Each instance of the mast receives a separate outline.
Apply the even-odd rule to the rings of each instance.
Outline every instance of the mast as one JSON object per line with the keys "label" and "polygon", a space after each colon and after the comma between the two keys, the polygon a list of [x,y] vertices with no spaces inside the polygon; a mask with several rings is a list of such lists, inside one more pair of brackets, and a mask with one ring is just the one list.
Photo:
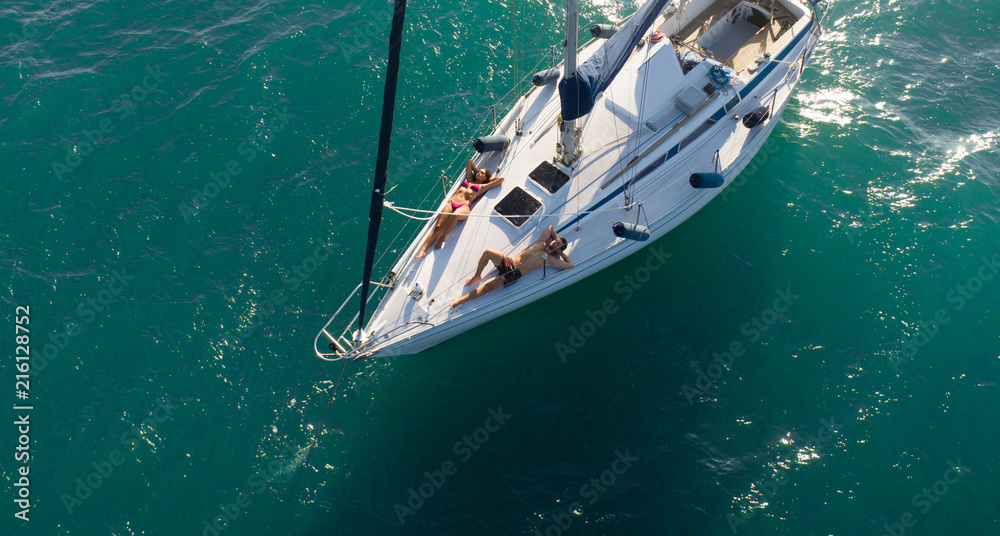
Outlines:
{"label": "mast", "polygon": [[372,194],[369,213],[369,228],[361,292],[360,309],[358,319],[358,331],[355,335],[355,341],[361,341],[364,337],[363,330],[366,314],[366,307],[381,221],[389,155],[399,69],[403,26],[407,0],[395,0],[389,36],[389,51],[386,72],[381,123]]}
{"label": "mast", "polygon": [[572,165],[579,157],[582,150],[580,139],[581,135],[577,120],[591,112],[596,102],[623,68],[638,43],[654,23],[667,4],[669,0],[649,0],[623,25],[584,62],[577,64],[578,0],[566,0],[567,11],[565,53],[565,71],[559,85],[561,111],[560,134],[557,146],[557,160],[566,165]]}
{"label": "mast", "polygon": [[[564,51],[564,69],[563,80],[575,80],[577,69],[578,27],[578,0],[566,0],[566,37]],[[557,144],[557,158],[566,165],[570,165],[578,158],[580,150],[579,145],[580,132],[576,125],[576,119],[561,120],[561,127],[560,138]]]}

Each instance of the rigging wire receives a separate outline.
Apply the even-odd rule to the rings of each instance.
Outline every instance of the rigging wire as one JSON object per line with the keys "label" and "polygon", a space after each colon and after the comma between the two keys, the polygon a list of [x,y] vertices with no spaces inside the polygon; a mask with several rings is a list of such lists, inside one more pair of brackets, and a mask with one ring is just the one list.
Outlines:
{"label": "rigging wire", "polygon": [[[626,195],[626,204],[618,208],[589,211],[579,211],[579,199],[577,199],[577,212],[572,214],[561,214],[565,216],[587,214],[599,212],[610,212],[630,209],[633,206],[637,204],[639,208],[638,218],[640,214],[645,219],[648,227],[649,221],[642,203],[628,203],[629,197]],[[443,212],[439,211],[431,211],[415,209],[400,209],[429,214],[431,215],[426,218],[421,218],[409,215],[402,212],[391,204],[391,202],[385,201],[385,205],[396,212],[412,220],[421,221],[426,221]],[[641,146],[641,127],[639,131],[619,138],[604,146],[606,147],[615,143],[619,143],[625,138],[627,147],[631,142],[631,138],[635,137],[637,146]],[[400,230],[387,248],[383,253],[376,264],[379,264],[398,239],[401,234],[409,226],[409,220]],[[517,78],[517,69],[515,65],[515,77],[518,81],[499,100],[498,103],[505,101],[511,94],[519,90],[521,78]],[[640,109],[640,126],[644,108],[648,79],[648,75],[644,80],[642,95],[643,95],[642,107]],[[824,19],[831,18],[839,6],[839,2],[829,2],[834,5],[824,13]],[[446,170],[452,167],[460,160],[464,153],[459,151],[455,158]],[[670,187],[672,183],[677,181],[670,181],[654,191],[653,195]],[[634,179],[623,185],[630,191],[635,191],[635,186]],[[535,65],[534,69],[525,76],[530,77],[532,72],[547,58],[543,55]],[[480,130],[489,118],[489,114],[484,114],[484,117],[477,131]],[[420,204],[423,205],[432,194],[432,189],[424,197]],[[796,62],[788,61],[781,61],[771,60],[777,63],[783,63],[792,64]],[[501,217],[503,216],[483,215],[475,215],[475,217]],[[334,389],[334,397],[340,382],[340,377]],[[646,51],[646,60],[648,63],[650,47]],[[448,287],[449,290],[461,281],[457,281],[456,283]],[[681,17],[678,15],[676,18],[679,26]],[[680,0],[681,7],[685,2],[684,0]],[[546,10],[544,14],[546,19],[548,15]],[[345,371],[341,370],[341,379]],[[328,413],[330,405],[328,403],[327,411]],[[325,422],[326,416],[325,412],[323,420]],[[616,135],[618,135],[617,128],[616,122]],[[515,63],[516,61],[516,48],[515,50]],[[321,422],[321,429],[324,424]],[[332,403],[333,397],[330,398]]]}
{"label": "rigging wire", "polygon": [[[608,209],[602,209],[584,212],[586,213],[615,212],[625,210],[634,206],[639,206],[640,210],[636,213],[637,221],[640,214],[645,221],[648,228],[651,227],[645,208],[640,201],[628,206],[624,206]],[[464,283],[466,275],[474,273],[474,268],[462,273],[455,283],[444,287],[434,294],[434,299],[450,291],[456,286]],[[649,197],[654,197],[658,194],[674,186],[680,181],[686,181],[685,177],[678,177],[671,181],[665,181],[652,191]],[[429,306],[427,309],[429,316],[436,314]],[[511,251],[516,247],[511,244],[506,251]],[[451,304],[442,304],[447,308]],[[656,183],[650,182],[650,186]],[[506,253],[502,249],[500,253]],[[431,294],[426,297],[431,298]],[[488,279],[484,276],[483,280]]]}
{"label": "rigging wire", "polygon": [[[453,212],[435,211],[403,207],[397,207],[389,200],[384,201],[385,207],[403,216],[414,220],[423,221],[427,221],[438,215],[445,215],[454,214]],[[616,211],[623,209],[629,209],[636,204],[634,203],[620,207],[605,209],[598,209],[580,212],[564,213],[566,212],[542,214],[542,218],[553,216],[579,216],[602,212]],[[464,215],[467,217],[490,218],[496,218],[521,217],[528,218],[533,217],[533,214],[523,215],[482,214],[470,214]],[[426,218],[411,215],[404,212],[404,210],[416,213],[429,214],[430,216]]]}
{"label": "rigging wire", "polygon": [[[409,220],[399,231],[382,252],[375,264],[376,267],[380,265],[386,254],[390,252],[397,241],[410,224]],[[466,153],[463,151],[456,151],[456,155],[444,170],[449,170],[455,167],[457,163],[461,160]],[[473,132],[481,132],[490,118],[490,114],[486,111],[482,116],[482,120]],[[504,102],[516,91],[516,87],[512,87],[502,96],[498,100],[498,102]],[[419,205],[424,206],[433,193],[433,189],[428,192],[420,202]],[[531,71],[533,72],[548,58],[542,55]],[[411,240],[420,232],[419,226],[410,236]],[[532,75],[530,73],[521,79],[523,80]],[[470,142],[473,138],[467,138]]]}
{"label": "rigging wire", "polygon": [[[449,292],[457,286],[464,289],[467,276],[472,276],[477,268],[473,268],[461,273],[454,283],[442,288],[432,296],[429,294],[425,297],[430,298],[426,310],[428,314],[428,318],[434,316],[438,312],[431,309],[436,308],[432,303],[437,301],[437,297],[444,295]],[[476,287],[493,279],[499,276],[488,277],[486,274],[490,273],[494,267],[489,267],[489,263],[484,269],[484,274],[481,279],[475,283]],[[546,253],[544,252],[540,254],[523,261],[517,266],[520,266],[543,257]],[[515,246],[510,245],[506,251],[499,250],[502,255],[515,249]],[[441,307],[446,308],[450,308],[450,302],[441,301]],[[529,247],[537,241],[534,241],[526,247]]]}
{"label": "rigging wire", "polygon": [[520,93],[520,80],[518,76],[518,46],[517,31],[516,0],[511,0],[511,15],[512,37],[513,70],[515,89],[516,93]]}
{"label": "rigging wire", "polygon": [[[613,91],[609,85],[609,100],[611,103],[613,108],[612,113],[614,117],[613,123],[615,130],[616,141],[621,138],[618,128],[619,119],[616,112],[618,106],[615,101]],[[622,2],[615,2],[616,20],[620,22],[621,20],[621,12]],[[618,163],[621,164],[622,149],[619,145],[618,158]],[[608,60],[605,56],[605,62]]]}
{"label": "rigging wire", "polygon": [[[650,76],[651,65],[649,65],[650,51],[653,47],[652,38],[652,33],[644,36],[645,42],[645,58],[640,68],[645,65],[645,73],[643,77],[643,84],[640,96],[640,103],[636,129],[635,143],[636,143],[635,151],[636,153],[641,145],[641,135],[644,124],[643,120],[645,108],[648,83]],[[637,166],[633,166],[632,173],[625,173],[621,174],[624,188],[623,192],[627,206],[630,202],[634,188],[630,187],[635,183],[632,179],[625,183],[625,174],[631,174],[633,179],[638,173]]]}
{"label": "rigging wire", "polygon": [[[515,99],[510,105],[511,109],[516,105],[516,99],[520,97],[519,89],[532,75],[547,58],[547,54],[542,53],[530,72],[521,77],[517,76],[517,66],[515,65],[515,83],[506,93],[496,100],[497,104],[505,102],[513,95]],[[375,264],[380,265],[382,261],[409,226],[410,221],[428,221],[425,219],[413,218],[404,225],[381,254]],[[541,13],[543,22],[549,19],[548,10],[543,8],[543,4],[539,4],[536,8],[534,15],[536,25],[538,21],[538,14]],[[640,129],[634,133],[624,137],[627,144],[631,142],[630,138],[634,137],[637,144],[641,144],[641,122],[642,112],[640,112]],[[455,158],[443,169],[450,170],[460,161],[465,154],[463,151],[456,151]],[[489,113],[483,113],[482,119],[478,126],[473,132],[481,132],[490,117]],[[513,22],[515,43],[514,56],[515,64],[517,60],[517,49],[516,22]],[[418,205],[424,206],[432,194],[432,190],[428,192]],[[579,211],[579,199],[577,199],[577,214],[588,214],[588,211]],[[419,226],[411,235],[411,240],[419,233],[421,228]],[[539,38],[532,44],[536,44],[545,37],[539,31]],[[647,38],[646,57],[647,62],[649,55],[649,43]],[[620,16],[621,4],[616,4],[619,20]],[[620,137],[607,145],[619,142],[624,138]],[[516,4],[512,3],[512,11],[516,14]],[[646,88],[644,86],[643,95],[645,95]],[[616,136],[619,134],[616,125]],[[631,207],[631,204],[626,204],[625,207]],[[505,116],[510,110],[506,109]]]}

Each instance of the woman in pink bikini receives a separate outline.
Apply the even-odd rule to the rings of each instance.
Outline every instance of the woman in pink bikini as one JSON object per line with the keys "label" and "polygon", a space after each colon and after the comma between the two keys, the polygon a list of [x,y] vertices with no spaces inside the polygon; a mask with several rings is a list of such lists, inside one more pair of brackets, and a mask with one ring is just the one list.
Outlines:
{"label": "woman in pink bikini", "polygon": [[431,244],[435,244],[435,250],[443,246],[445,238],[458,222],[466,220],[471,211],[471,203],[484,193],[500,185],[504,181],[503,177],[492,178],[491,172],[485,168],[477,169],[471,160],[467,160],[465,181],[464,181],[448,204],[443,209],[444,213],[439,215],[435,226],[428,236],[416,258],[423,258]]}

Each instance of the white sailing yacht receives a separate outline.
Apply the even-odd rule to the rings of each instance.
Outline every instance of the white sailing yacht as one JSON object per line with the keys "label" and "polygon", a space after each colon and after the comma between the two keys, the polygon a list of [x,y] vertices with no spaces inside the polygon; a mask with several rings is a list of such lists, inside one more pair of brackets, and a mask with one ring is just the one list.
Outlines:
{"label": "white sailing yacht", "polygon": [[[506,180],[473,203],[470,217],[452,230],[443,246],[418,259],[417,254],[434,225],[433,217],[382,278],[372,282],[372,267],[385,197],[385,182],[405,0],[395,0],[382,127],[371,210],[365,277],[314,339],[316,355],[327,360],[413,354],[429,348],[581,280],[639,251],[697,212],[729,185],[760,149],[778,121],[822,32],[821,16],[813,0],[659,0],[651,0],[616,27],[593,27],[594,39],[578,48],[577,0],[567,0],[565,55],[561,66],[535,75],[533,88],[522,96],[489,136],[478,140],[478,167],[486,167]],[[551,225],[569,242],[566,251],[576,266],[561,271],[551,268],[527,272],[517,282],[453,307],[451,302],[475,288],[464,283],[475,271],[484,247],[512,256],[530,245]],[[441,212],[464,181],[464,171],[437,210]],[[360,294],[360,311],[342,312]],[[498,274],[489,264],[483,282]]]}

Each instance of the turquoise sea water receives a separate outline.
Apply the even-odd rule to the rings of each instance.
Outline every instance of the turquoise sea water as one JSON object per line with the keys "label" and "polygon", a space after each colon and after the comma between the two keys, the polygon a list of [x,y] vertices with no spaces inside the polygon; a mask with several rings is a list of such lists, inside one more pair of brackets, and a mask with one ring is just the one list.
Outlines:
{"label": "turquoise sea water", "polygon": [[[894,535],[998,534],[1000,317],[1000,223],[997,145],[1000,126],[1000,9],[993,1],[842,0],[834,3],[823,40],[766,148],[725,195],[648,249],[565,291],[418,356],[348,364],[336,398],[326,409],[342,368],[312,355],[313,335],[359,280],[380,107],[389,3],[223,1],[86,2],[15,0],[0,4],[0,274],[6,337],[2,398],[31,405],[29,465],[15,459],[21,410],[5,409],[0,440],[3,534],[32,535],[594,534]],[[487,111],[467,108],[498,100],[559,41],[558,4],[417,1],[410,5],[390,176],[399,205],[436,202],[442,170],[467,151]],[[19,305],[29,306],[32,367],[28,400],[16,400],[15,324]],[[15,517],[21,467],[29,467],[30,522]],[[617,18],[614,4],[583,2],[582,24]],[[405,222],[389,214],[383,231],[383,251]],[[649,261],[653,249],[671,256],[663,265]]]}

